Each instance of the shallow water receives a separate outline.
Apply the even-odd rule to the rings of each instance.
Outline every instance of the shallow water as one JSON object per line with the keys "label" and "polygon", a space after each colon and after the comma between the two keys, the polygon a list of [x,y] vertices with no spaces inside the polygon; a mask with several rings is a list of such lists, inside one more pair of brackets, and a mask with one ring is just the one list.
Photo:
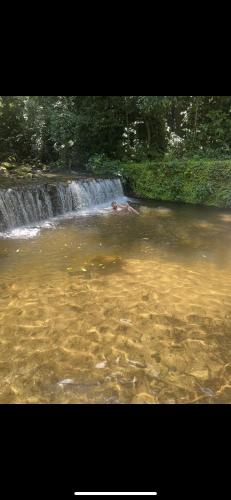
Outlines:
{"label": "shallow water", "polygon": [[0,403],[231,403],[231,212],[207,208],[155,203],[139,206],[140,216],[107,212],[87,214],[54,221],[41,229],[15,230],[14,238],[0,239]]}

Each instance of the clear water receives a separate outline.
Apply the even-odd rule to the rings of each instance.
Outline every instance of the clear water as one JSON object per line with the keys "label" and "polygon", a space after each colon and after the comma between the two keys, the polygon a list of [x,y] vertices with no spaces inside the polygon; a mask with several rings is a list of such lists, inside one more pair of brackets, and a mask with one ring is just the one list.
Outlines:
{"label": "clear water", "polygon": [[0,239],[0,403],[231,403],[231,212],[213,209],[169,204],[141,204],[137,207],[141,215],[115,214],[106,209],[109,204],[105,203],[93,210],[84,208],[77,216],[70,212],[68,218],[56,217],[41,225],[14,229]]}

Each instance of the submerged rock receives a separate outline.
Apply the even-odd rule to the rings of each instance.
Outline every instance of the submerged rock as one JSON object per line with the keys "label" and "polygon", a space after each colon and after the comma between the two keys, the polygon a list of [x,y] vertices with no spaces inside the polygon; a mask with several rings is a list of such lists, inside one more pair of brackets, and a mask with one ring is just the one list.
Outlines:
{"label": "submerged rock", "polygon": [[146,368],[146,366],[147,366],[145,362],[141,363],[143,362],[128,359],[128,363],[132,366],[134,366],[138,368]]}
{"label": "submerged rock", "polygon": [[204,369],[194,370],[190,371],[190,374],[196,378],[202,380],[207,380],[208,378],[208,369],[206,368]]}
{"label": "submerged rock", "polygon": [[203,387],[199,385],[199,388],[201,392],[210,397],[214,397],[215,395],[214,391],[212,389],[205,387]]}
{"label": "submerged rock", "polygon": [[122,318],[119,319],[120,323],[130,326],[132,326],[132,321],[128,319]]}
{"label": "submerged rock", "polygon": [[132,402],[138,404],[151,404],[156,403],[156,401],[155,397],[150,394],[146,393],[142,392],[144,393],[139,393],[136,395],[135,396]]}
{"label": "submerged rock", "polygon": [[69,378],[62,380],[61,381],[57,383],[57,385],[62,387],[62,386],[70,384],[74,384],[74,380],[72,379],[67,379]]}
{"label": "submerged rock", "polygon": [[94,366],[98,369],[101,369],[106,367],[107,362],[105,361],[98,363]]}

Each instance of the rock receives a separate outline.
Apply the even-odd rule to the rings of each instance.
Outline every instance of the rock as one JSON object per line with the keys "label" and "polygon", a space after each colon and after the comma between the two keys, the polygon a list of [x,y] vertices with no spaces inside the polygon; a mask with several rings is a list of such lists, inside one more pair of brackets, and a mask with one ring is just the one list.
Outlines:
{"label": "rock", "polygon": [[62,206],[60,202],[60,199],[58,195],[57,185],[55,184],[48,184],[48,192],[50,196],[52,205],[53,211],[56,215],[58,215],[62,213]]}
{"label": "rock", "polygon": [[122,318],[120,318],[119,322],[120,320],[120,323],[126,324],[124,325],[132,326],[132,324],[131,320]]}
{"label": "rock", "polygon": [[65,379],[61,381],[56,384],[60,386],[71,384],[75,383],[74,382],[74,380],[72,379]]}
{"label": "rock", "polygon": [[207,380],[209,375],[208,373],[208,369],[204,368],[206,369],[196,370],[190,371],[190,374],[198,379],[203,380]]}
{"label": "rock", "polygon": [[156,403],[156,401],[155,397],[147,393],[138,393],[134,398],[132,402],[138,404],[151,404]]}
{"label": "rock", "polygon": [[4,162],[0,165],[6,168],[7,169],[12,167],[12,164],[8,162]]}
{"label": "rock", "polygon": [[95,367],[99,369],[104,368],[105,368],[107,363],[105,360],[104,362],[98,363],[97,363]]}
{"label": "rock", "polygon": [[151,358],[154,358],[157,363],[160,363],[161,362],[161,358],[159,353],[157,352],[153,352],[155,353],[151,354]]}
{"label": "rock", "polygon": [[23,166],[19,168],[19,171],[22,173],[26,174],[31,172],[31,167],[27,166]]}
{"label": "rock", "polygon": [[138,368],[146,368],[147,366],[145,362],[144,363],[137,361],[133,360],[129,360],[129,359],[127,360],[130,365],[133,366],[137,367]]}
{"label": "rock", "polygon": [[6,167],[2,165],[0,165],[0,176],[2,176],[7,177],[9,174]]}
{"label": "rock", "polygon": [[212,389],[200,386],[199,387],[201,392],[210,397],[214,397],[215,395],[214,391]]}

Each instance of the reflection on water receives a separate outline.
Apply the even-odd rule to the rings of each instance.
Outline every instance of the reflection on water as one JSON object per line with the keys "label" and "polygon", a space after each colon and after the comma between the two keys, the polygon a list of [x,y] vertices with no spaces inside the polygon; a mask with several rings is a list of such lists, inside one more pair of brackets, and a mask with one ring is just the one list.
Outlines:
{"label": "reflection on water", "polygon": [[140,216],[105,213],[66,219],[49,228],[44,228],[33,239],[4,239],[0,239],[0,403],[231,403],[231,213],[213,209],[168,205],[149,204],[139,208]]}

